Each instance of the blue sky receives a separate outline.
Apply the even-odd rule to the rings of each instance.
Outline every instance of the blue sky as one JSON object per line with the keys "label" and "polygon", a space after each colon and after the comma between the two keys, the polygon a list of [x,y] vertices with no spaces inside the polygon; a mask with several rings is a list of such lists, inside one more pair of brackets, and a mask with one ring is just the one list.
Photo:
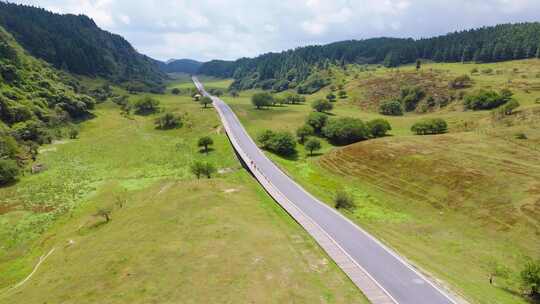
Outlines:
{"label": "blue sky", "polygon": [[123,36],[132,43],[137,50],[154,58],[164,60],[171,58],[190,58],[199,60],[222,59],[234,59],[245,56],[252,56],[271,51],[278,51],[310,44],[322,44],[340,40],[369,38],[382,36],[419,38],[442,34],[457,30],[509,22],[540,21],[540,0],[288,0],[269,1],[249,0],[144,0],[19,0],[14,2],[35,5],[60,13],[86,14],[95,20],[100,27]]}

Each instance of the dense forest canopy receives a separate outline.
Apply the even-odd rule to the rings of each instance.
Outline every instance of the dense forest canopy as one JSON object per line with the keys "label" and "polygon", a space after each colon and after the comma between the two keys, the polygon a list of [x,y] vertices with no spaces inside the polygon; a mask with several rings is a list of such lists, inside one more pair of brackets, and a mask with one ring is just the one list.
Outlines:
{"label": "dense forest canopy", "polygon": [[234,61],[224,61],[216,60],[203,64],[198,73],[220,77],[232,77],[236,80],[231,87],[237,89],[247,89],[255,87],[272,88],[278,91],[296,87],[308,80],[313,71],[319,68],[324,68],[331,64],[343,65],[348,64],[383,64],[388,67],[394,67],[404,64],[414,63],[418,59],[432,60],[436,62],[493,62],[536,57],[540,57],[540,22],[530,23],[506,24],[457,32],[432,38],[419,39],[379,38],[360,40],[343,41],[320,46],[311,46],[303,47],[278,53],[269,53],[253,58],[244,58]]}
{"label": "dense forest canopy", "polygon": [[[89,116],[95,102],[93,98],[81,93],[83,89],[77,81],[66,73],[57,71],[48,64],[30,56],[17,43],[10,34],[0,27],[0,160],[7,166],[24,166],[30,158],[35,157],[38,144],[48,143],[69,133],[74,131],[73,121],[83,119]],[[6,181],[0,180],[0,184]]]}
{"label": "dense forest canopy", "polygon": [[52,64],[56,68],[82,75],[103,77],[118,83],[124,84],[133,90],[158,90],[165,77],[153,60],[139,53],[122,37],[100,29],[89,17],[82,15],[63,15],[52,13],[40,8],[3,2],[0,1],[0,25],[10,32],[21,45],[34,56],[42,59]]}

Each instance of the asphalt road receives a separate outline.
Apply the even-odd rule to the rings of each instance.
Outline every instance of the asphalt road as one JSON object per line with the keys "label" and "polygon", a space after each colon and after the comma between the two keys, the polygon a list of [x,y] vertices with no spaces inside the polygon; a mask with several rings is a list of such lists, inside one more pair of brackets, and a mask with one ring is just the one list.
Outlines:
{"label": "asphalt road", "polygon": [[[451,304],[456,302],[416,271],[396,254],[373,237],[330,207],[316,199],[282,172],[279,168],[264,155],[247,133],[230,107],[217,97],[212,97],[214,106],[220,108],[233,133],[228,135],[235,137],[244,153],[248,155],[255,165],[274,186],[293,203],[330,235],[348,254],[354,260],[365,269],[375,281],[387,291],[398,304]],[[204,95],[208,95],[199,81],[194,77],[195,84]]]}

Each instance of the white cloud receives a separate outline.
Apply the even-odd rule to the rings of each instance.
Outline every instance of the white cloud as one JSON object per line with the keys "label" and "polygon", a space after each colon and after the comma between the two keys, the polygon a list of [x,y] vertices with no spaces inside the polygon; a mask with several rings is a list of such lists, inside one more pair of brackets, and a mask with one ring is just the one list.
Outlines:
{"label": "white cloud", "polygon": [[360,39],[378,36],[415,37],[425,37],[461,29],[506,22],[540,21],[540,1],[536,0],[328,0],[300,0],[278,1],[252,0],[82,0],[16,0],[15,2],[37,5],[59,13],[88,14],[102,28],[124,36],[141,52],[159,59],[178,58],[192,58],[202,60],[217,58],[232,59],[244,56],[251,56],[270,51],[276,51],[314,43],[320,44],[347,39]]}

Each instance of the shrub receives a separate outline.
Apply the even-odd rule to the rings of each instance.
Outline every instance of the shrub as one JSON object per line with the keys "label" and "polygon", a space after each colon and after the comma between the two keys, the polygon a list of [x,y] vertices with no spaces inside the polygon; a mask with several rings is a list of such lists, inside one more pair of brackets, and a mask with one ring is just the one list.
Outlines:
{"label": "shrub", "polygon": [[386,136],[386,135],[389,130],[392,130],[391,126],[387,120],[383,119],[375,119],[368,122],[367,121],[367,126],[372,137],[376,137],[374,138],[381,137]]}
{"label": "shrub", "polygon": [[334,204],[336,209],[354,209],[355,205],[354,204],[354,198],[348,193],[344,191],[340,190],[335,195],[334,200]]}
{"label": "shrub", "polygon": [[258,140],[262,148],[273,152],[279,155],[286,156],[293,155],[296,151],[296,142],[294,136],[288,132],[275,132],[268,130],[258,136]]}
{"label": "shrub", "polygon": [[530,260],[526,262],[524,269],[520,273],[520,277],[524,288],[528,291],[531,296],[535,296],[539,295],[540,291],[540,260],[532,261],[534,260]]}
{"label": "shrub", "polygon": [[339,99],[343,99],[347,98],[347,92],[343,90],[340,90],[338,93],[339,97],[341,98]]}
{"label": "shrub", "polygon": [[472,82],[471,78],[467,75],[463,75],[459,76],[449,82],[449,87],[453,89],[461,89],[466,88],[471,86],[471,82]]}
{"label": "shrub", "polygon": [[16,162],[17,161],[5,159],[0,159],[0,185],[3,185],[16,181],[17,178],[20,172]]}
{"label": "shrub", "polygon": [[181,92],[182,91],[178,88],[173,88],[171,91],[171,93],[175,95],[179,95]]}
{"label": "shrub", "polygon": [[315,113],[310,113],[306,120],[306,124],[311,126],[314,130],[315,133],[320,133],[326,124],[328,120],[328,116],[324,113],[314,112]]}
{"label": "shrub", "polygon": [[336,96],[335,94],[331,93],[330,93],[326,95],[326,99],[330,102],[335,102],[337,97]]}
{"label": "shrub", "polygon": [[16,156],[19,152],[19,147],[17,143],[13,137],[9,136],[1,136],[0,134],[0,159],[15,159]]}
{"label": "shrub", "polygon": [[513,94],[509,89],[504,89],[499,93],[494,91],[480,90],[466,97],[465,100],[464,105],[466,109],[477,110],[486,110],[496,108],[508,102],[512,99]]}
{"label": "shrub", "polygon": [[296,134],[298,138],[300,143],[304,143],[305,139],[309,136],[313,134],[314,134],[314,129],[311,125],[305,124],[305,125],[300,127],[296,130]]}
{"label": "shrub", "polygon": [[327,112],[332,110],[333,109],[333,105],[329,101],[321,99],[317,99],[319,100],[315,100],[312,104],[312,107],[315,111],[320,112]]}
{"label": "shrub", "polygon": [[169,129],[179,128],[182,127],[182,120],[181,116],[173,114],[174,113],[166,113],[156,119],[155,122],[156,128],[164,130]]}
{"label": "shrub", "polygon": [[440,134],[448,132],[447,131],[447,123],[443,119],[437,118],[433,118],[435,119],[430,119],[422,121],[416,123],[411,127],[411,131],[412,131],[418,135]]}
{"label": "shrub", "polygon": [[419,87],[405,87],[407,88],[402,88],[400,94],[400,100],[404,107],[405,111],[409,112],[415,110],[417,105],[420,101],[425,95],[425,92]]}
{"label": "shrub", "polygon": [[72,139],[77,139],[79,135],[79,131],[77,129],[73,128],[72,127],[69,131],[69,138]]}
{"label": "shrub", "polygon": [[351,144],[368,138],[369,132],[365,124],[359,119],[345,117],[343,118],[331,119],[325,126],[322,131],[325,137],[335,144],[344,145]]}
{"label": "shrub", "polygon": [[286,103],[291,104],[297,104],[304,103],[306,100],[307,99],[303,96],[298,94],[289,94],[285,99]]}
{"label": "shrub", "polygon": [[214,165],[208,162],[205,162],[197,161],[192,164],[191,163],[190,169],[193,174],[196,175],[197,179],[198,179],[203,175],[210,179],[213,173],[217,172],[217,171]]}
{"label": "shrub", "polygon": [[261,92],[263,93],[257,93],[253,95],[251,99],[252,103],[257,109],[261,109],[263,107],[267,107],[272,105],[273,103],[273,96],[270,94],[266,92]]}
{"label": "shrub", "polygon": [[133,106],[136,114],[144,115],[153,113],[159,110],[159,101],[153,98],[146,96],[136,101]]}
{"label": "shrub", "polygon": [[399,116],[403,115],[403,108],[400,102],[396,100],[393,100],[389,101],[382,102],[379,108],[379,113],[380,113],[384,115],[395,116]]}
{"label": "shrub", "polygon": [[322,147],[321,143],[318,139],[312,138],[305,143],[305,149],[309,151],[311,156],[313,156],[313,152],[316,151],[320,150]]}

